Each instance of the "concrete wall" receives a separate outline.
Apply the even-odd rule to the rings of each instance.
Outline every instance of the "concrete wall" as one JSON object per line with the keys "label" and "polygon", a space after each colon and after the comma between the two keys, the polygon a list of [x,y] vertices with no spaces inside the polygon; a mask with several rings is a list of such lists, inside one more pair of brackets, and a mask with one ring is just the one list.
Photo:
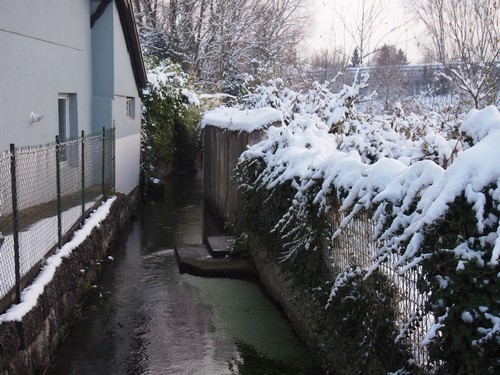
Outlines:
{"label": "concrete wall", "polygon": [[140,166],[140,134],[134,134],[127,137],[117,138],[116,141],[116,150],[115,169],[116,177],[115,181],[116,185],[116,191],[127,194],[139,184]]}
{"label": "concrete wall", "polygon": [[[114,44],[115,53],[113,61],[114,80],[113,105],[113,125],[115,128],[116,150],[115,155],[116,191],[127,194],[139,184],[140,166],[140,142],[141,120],[141,103],[131,64],[131,62],[122,30],[119,15],[114,2],[113,3],[113,8],[109,7],[107,11],[112,9],[114,14],[113,28]],[[131,98],[134,105],[133,116],[127,116],[126,111],[127,98]]]}
{"label": "concrete wall", "polygon": [[[86,0],[48,0],[44,1],[30,0],[18,0],[14,1],[3,1],[0,10],[0,131],[0,150],[8,149],[10,142],[20,146],[52,142],[58,131],[58,93],[76,94],[78,107],[77,115],[78,129],[87,131],[91,131],[91,101],[92,91],[90,78],[92,73],[90,20],[90,2]],[[31,112],[45,115],[41,122],[33,124],[29,122]]]}
{"label": "concrete wall", "polygon": [[265,137],[265,133],[262,129],[251,133],[235,131],[231,131],[208,125],[204,127],[203,143],[204,153],[203,157],[204,169],[204,198],[211,210],[225,222],[233,222],[237,225],[242,224],[244,214],[241,194],[232,178],[239,158],[242,152],[246,150],[248,145],[252,145],[257,143]]}
{"label": "concrete wall", "polygon": [[268,255],[268,250],[262,240],[254,233],[249,233],[249,251],[261,284],[266,291],[282,308],[284,313],[294,328],[297,333],[310,349],[313,349],[312,343],[313,329],[310,325],[309,315],[315,314],[307,309],[312,305],[302,298],[299,298],[300,294],[294,288],[292,284],[292,277],[281,269],[277,263],[269,259]]}
{"label": "concrete wall", "polygon": [[[225,221],[235,219],[238,223],[243,225],[244,214],[241,194],[232,180],[233,171],[242,152],[246,149],[248,145],[255,144],[265,136],[265,132],[261,130],[250,134],[243,132],[230,131],[207,125],[204,129],[204,189],[205,199],[211,210]],[[262,285],[273,299],[281,305],[285,314],[299,335],[313,351],[318,351],[313,338],[315,331],[311,324],[319,315],[311,310],[311,301],[303,298],[292,285],[290,275],[285,273],[276,262],[269,259],[265,241],[255,234],[248,232],[248,249]]]}
{"label": "concrete wall", "polygon": [[[93,116],[94,132],[99,132],[104,127],[108,128],[112,126],[116,128],[115,137],[116,141],[115,154],[116,191],[127,194],[138,185],[140,169],[140,139],[141,117],[141,103],[132,68],[129,54],[123,33],[120,18],[116,6],[113,1],[95,24],[92,30],[94,71],[93,72],[93,107]],[[132,98],[134,108],[132,116],[127,116],[126,110],[127,104],[127,98]]]}
{"label": "concrete wall", "polygon": [[[6,322],[0,324],[0,375],[23,374],[31,374],[43,370],[48,367],[50,359],[69,328],[69,323],[75,304],[79,303],[85,292],[85,284],[93,284],[97,277],[95,263],[98,259],[104,259],[113,242],[119,238],[120,233],[128,224],[134,214],[137,204],[137,194],[132,194],[127,197],[122,195],[113,203],[109,215],[101,224],[99,228],[94,228],[90,236],[75,250],[69,258],[65,258],[57,270],[51,282],[46,286],[35,307],[23,317],[22,322]],[[80,272],[84,268],[84,273]]]}

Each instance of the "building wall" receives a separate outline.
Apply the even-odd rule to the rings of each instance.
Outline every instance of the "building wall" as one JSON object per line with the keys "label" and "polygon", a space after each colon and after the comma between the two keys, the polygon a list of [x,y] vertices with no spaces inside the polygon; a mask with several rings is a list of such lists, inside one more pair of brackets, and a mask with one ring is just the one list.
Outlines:
{"label": "building wall", "polygon": [[[14,1],[2,1],[0,16],[0,105],[0,150],[8,149],[10,142],[20,146],[52,142],[58,133],[58,93],[76,94],[77,110],[73,118],[79,130],[91,131],[92,91],[90,78],[92,73],[90,20],[90,2],[86,0],[43,0],[18,0]],[[44,115],[41,122],[30,124],[30,112]]]}
{"label": "building wall", "polygon": [[115,77],[113,69],[114,67],[113,61],[115,57],[114,40],[114,31],[115,15],[113,11],[113,4],[107,7],[105,11],[92,27],[92,54],[93,70],[92,74],[93,92],[93,110],[92,114],[93,132],[101,132],[103,127],[110,128],[113,126],[113,115],[112,111],[113,105],[113,92]]}
{"label": "building wall", "polygon": [[[115,127],[115,174],[116,191],[127,194],[139,184],[140,158],[140,141],[141,103],[131,64],[131,60],[127,48],[118,11],[113,1],[92,28],[93,52],[93,62],[94,66],[93,75],[93,114],[94,132],[98,132],[105,128]],[[132,116],[127,115],[127,98],[131,98],[133,105]]]}
{"label": "building wall", "polygon": [[[113,111],[113,126],[115,127],[116,147],[115,155],[116,191],[127,194],[138,185],[140,172],[140,140],[141,118],[141,103],[131,64],[131,61],[122,29],[119,15],[114,2],[113,3],[114,21],[113,26],[114,30],[113,34],[114,38],[114,51],[115,55],[113,60],[114,82]],[[133,110],[130,117],[126,112],[127,104],[127,98],[132,101]]]}
{"label": "building wall", "polygon": [[116,176],[115,180],[116,188],[115,186],[116,191],[126,194],[130,193],[139,183],[140,159],[140,134],[134,134],[129,136],[120,138],[116,138],[115,170]]}
{"label": "building wall", "polygon": [[[11,142],[19,146],[25,146],[53,142],[59,130],[58,94],[69,94],[70,136],[79,136],[82,130],[87,134],[101,132],[103,128],[116,127],[116,190],[128,194],[139,182],[141,103],[118,11],[114,1],[106,9],[91,29],[90,16],[99,3],[87,0],[18,0],[2,2],[0,13],[0,138],[0,151],[8,149]],[[29,119],[31,112],[44,115],[42,121],[32,124]],[[133,105],[132,117],[126,114],[127,98],[131,98]]]}

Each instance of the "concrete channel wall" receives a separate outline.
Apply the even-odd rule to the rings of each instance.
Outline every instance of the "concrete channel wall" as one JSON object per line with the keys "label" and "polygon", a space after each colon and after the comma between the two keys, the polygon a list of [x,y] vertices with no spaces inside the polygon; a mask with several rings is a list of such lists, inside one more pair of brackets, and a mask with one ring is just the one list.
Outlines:
{"label": "concrete channel wall", "polygon": [[256,130],[250,133],[242,131],[232,131],[215,126],[207,125],[204,129],[203,141],[204,147],[203,163],[204,171],[204,199],[214,213],[225,223],[229,222],[236,225],[242,224],[244,216],[242,198],[236,184],[233,180],[233,176],[240,154],[246,150],[249,145],[255,144],[262,140],[265,135],[264,130]]}
{"label": "concrete channel wall", "polygon": [[127,196],[118,195],[111,207],[108,215],[99,227],[94,228],[91,233],[80,246],[76,248],[68,258],[63,258],[62,264],[58,267],[52,280],[45,288],[42,295],[38,299],[36,306],[24,316],[20,322],[0,322],[0,375],[29,374],[39,372],[48,367],[51,358],[64,337],[69,327],[75,307],[80,303],[86,291],[86,286],[93,284],[97,278],[98,261],[105,259],[108,251],[114,242],[120,238],[120,234],[128,225],[135,214],[138,202],[137,189]]}
{"label": "concrete channel wall", "polygon": [[[238,159],[242,152],[246,150],[249,145],[255,144],[265,137],[265,130],[257,130],[250,133],[238,131],[233,131],[208,125],[204,129],[204,197],[214,214],[225,222],[234,220],[236,224],[243,224],[244,217],[243,204],[241,194],[232,178]],[[266,252],[256,235],[251,235],[249,245],[250,253],[261,283],[274,300],[281,305],[286,315],[298,334],[306,343],[310,343],[310,330],[307,325],[306,313],[302,304],[297,304],[294,290],[276,264],[269,261],[265,256]]]}
{"label": "concrete channel wall", "polygon": [[[262,131],[252,139],[247,133],[206,125],[204,139],[205,197],[209,205],[222,220],[227,221],[236,218],[241,225],[236,229],[247,234],[247,247],[261,284],[266,291],[280,306],[297,333],[325,368],[336,373],[386,373],[395,366],[402,366],[407,359],[408,349],[404,346],[394,342],[392,316],[396,304],[393,299],[394,293],[385,276],[365,283],[357,282],[359,289],[353,289],[353,295],[364,293],[362,298],[353,297],[349,294],[334,306],[325,310],[327,290],[316,284],[312,288],[305,283],[293,283],[294,278],[298,273],[292,269],[282,266],[276,257],[280,250],[273,247],[268,238],[245,227],[242,197],[237,189],[237,185],[231,178],[239,157],[251,141],[260,140],[265,135]],[[346,235],[357,240],[348,244],[350,238],[340,237],[334,246],[339,245],[342,238],[342,249],[352,249],[344,255],[363,254],[370,245],[366,242],[361,242],[354,230]],[[371,224],[359,221],[355,224],[358,231],[361,224],[369,229]],[[331,282],[336,276],[334,268],[329,268],[331,273]],[[371,258],[360,255],[360,262]],[[345,261],[337,254],[339,264]],[[326,273],[326,269],[318,269],[318,277],[322,271]]]}

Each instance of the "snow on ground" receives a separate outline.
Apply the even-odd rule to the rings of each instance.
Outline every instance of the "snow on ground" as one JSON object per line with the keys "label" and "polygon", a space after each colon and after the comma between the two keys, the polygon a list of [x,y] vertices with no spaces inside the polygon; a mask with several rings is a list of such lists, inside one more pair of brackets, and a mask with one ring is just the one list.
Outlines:
{"label": "snow on ground", "polygon": [[11,321],[21,321],[24,316],[36,305],[38,298],[43,292],[46,285],[50,283],[57,269],[62,262],[63,258],[69,257],[73,251],[89,236],[93,229],[99,226],[102,221],[106,218],[109,213],[111,206],[117,197],[111,197],[105,202],[95,211],[91,215],[86,221],[83,227],[79,230],[75,232],[73,238],[53,255],[47,259],[46,264],[32,283],[21,292],[21,303],[12,305],[4,314],[0,315],[0,323]]}
{"label": "snow on ground", "polygon": [[[58,217],[55,215],[41,220],[23,229],[19,233],[19,245],[20,249],[30,249],[26,251],[20,251],[20,272],[22,278],[36,265],[42,260],[50,249],[57,245],[57,239]],[[14,240],[12,232],[11,234],[5,235],[3,244],[0,253],[0,268],[4,271],[0,276],[0,297],[4,297],[15,285],[14,245]],[[67,233],[81,217],[81,206],[76,206],[63,211],[61,217],[62,233]],[[85,208],[85,212],[92,208],[96,201],[91,201],[86,203]]]}

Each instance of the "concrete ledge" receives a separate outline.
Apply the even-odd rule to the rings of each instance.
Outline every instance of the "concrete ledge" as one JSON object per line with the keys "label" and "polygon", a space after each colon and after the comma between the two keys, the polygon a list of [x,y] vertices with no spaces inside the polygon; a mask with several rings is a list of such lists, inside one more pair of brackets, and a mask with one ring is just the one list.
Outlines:
{"label": "concrete ledge", "polygon": [[180,245],[175,247],[175,253],[179,268],[180,273],[187,273],[198,276],[209,277],[249,278],[255,278],[256,272],[250,260],[246,259],[235,259],[229,258],[219,259],[211,258],[205,245],[198,244],[192,245]]}
{"label": "concrete ledge", "polygon": [[207,239],[207,243],[208,249],[211,255],[215,258],[222,258],[227,256],[231,253],[232,245],[235,237],[227,236],[209,236]]}

